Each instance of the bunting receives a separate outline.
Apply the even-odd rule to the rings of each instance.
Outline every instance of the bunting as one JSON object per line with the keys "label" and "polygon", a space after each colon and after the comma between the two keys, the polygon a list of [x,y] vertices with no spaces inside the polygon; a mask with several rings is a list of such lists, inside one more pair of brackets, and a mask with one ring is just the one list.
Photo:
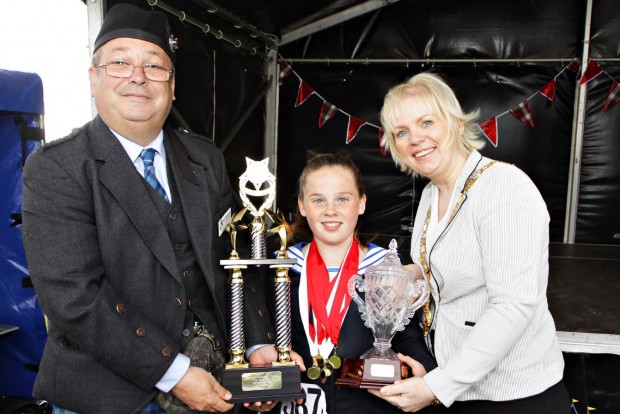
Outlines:
{"label": "bunting", "polygon": [[279,66],[280,70],[279,75],[279,84],[281,85],[283,84],[283,80],[293,72],[291,67],[285,63],[280,61]]}
{"label": "bunting", "polygon": [[379,128],[378,131],[379,146],[382,156],[386,157],[386,150],[384,146],[382,145],[383,143],[383,138],[384,132],[383,128]]}
{"label": "bunting", "polygon": [[539,90],[540,93],[549,100],[552,106],[554,105],[556,91],[557,85],[556,79],[553,79],[549,82]]}
{"label": "bunting", "polygon": [[535,128],[534,123],[530,105],[529,100],[525,100],[527,101],[520,103],[516,108],[510,109],[510,113],[518,119],[526,126],[530,128]]}
{"label": "bunting", "polygon": [[593,79],[599,75],[603,72],[603,69],[598,64],[595,60],[591,59],[587,67],[585,72],[579,82],[579,86]]}
{"label": "bunting", "polygon": [[[378,143],[382,155],[386,156],[387,151],[382,145],[384,131],[381,127],[352,115],[326,100],[309,85],[285,62],[279,62],[280,72],[279,76],[280,82],[291,74],[295,75],[299,82],[298,92],[295,107],[301,106],[313,94],[323,101],[318,120],[319,129],[323,127],[326,123],[338,113],[348,116],[348,124],[346,134],[346,145],[353,141],[362,127],[367,126],[378,129]],[[582,65],[578,58],[570,62],[550,81],[518,105],[500,114],[479,123],[478,127],[490,143],[496,147],[498,146],[498,121],[500,117],[509,113],[513,115],[524,125],[530,128],[535,128],[534,118],[532,114],[530,100],[538,93],[548,99],[553,107],[555,101],[557,86],[557,79],[565,70],[578,74]],[[604,73],[611,78],[595,60],[591,59],[583,75],[579,81],[579,85],[584,84]],[[620,86],[614,79],[603,110],[607,111],[620,103]]]}
{"label": "bunting", "polygon": [[361,127],[366,124],[366,122],[354,116],[350,115],[349,116],[349,121],[347,131],[347,136],[346,143],[348,144],[354,139],[358,132]]}
{"label": "bunting", "polygon": [[607,97],[605,106],[604,107],[604,111],[606,111],[616,105],[620,102],[620,88],[617,82],[613,81],[612,85]]}
{"label": "bunting", "polygon": [[530,128],[535,128],[535,124],[530,105],[530,100],[538,93],[542,95],[550,101],[552,107],[554,103],[557,86],[557,78],[566,70],[576,73],[578,73],[580,67],[579,60],[576,59],[568,64],[550,81],[533,94],[520,103],[515,107],[508,110],[487,120],[481,122],[477,125],[490,143],[497,147],[498,143],[498,119],[504,115],[510,113],[518,119],[524,125]]}
{"label": "bunting", "polygon": [[305,102],[311,95],[315,93],[314,89],[308,85],[308,84],[301,80],[298,91],[298,95],[295,103],[295,107],[297,107]]}
{"label": "bunting", "polygon": [[381,145],[381,140],[383,135],[383,131],[379,126],[354,116],[344,111],[340,108],[326,100],[301,78],[287,63],[282,60],[279,63],[280,72],[279,76],[280,82],[285,78],[291,74],[295,75],[299,82],[297,97],[295,103],[295,108],[304,103],[310,96],[314,95],[321,99],[322,103],[318,120],[318,125],[320,129],[332,118],[338,113],[340,113],[348,117],[348,123],[346,135],[346,145],[355,139],[360,129],[365,126],[369,126],[377,129],[379,137],[379,147],[382,155],[386,157],[386,150]]}
{"label": "bunting", "polygon": [[580,64],[580,60],[578,59],[576,59],[572,61],[566,66],[566,70],[570,71],[574,73],[578,73],[581,66]]}
{"label": "bunting", "polygon": [[330,119],[338,112],[338,108],[334,105],[325,100],[324,99],[321,109],[319,119],[319,128],[322,128],[325,123]]}
{"label": "bunting", "polygon": [[497,148],[498,138],[497,122],[495,117],[494,117],[482,122],[478,124],[482,132],[492,144]]}
{"label": "bunting", "polygon": [[607,95],[605,104],[603,110],[607,111],[613,107],[620,103],[620,87],[617,81],[602,68],[595,60],[591,59],[585,72],[579,81],[579,85],[585,84],[595,78],[601,74],[605,74],[612,82],[611,87]]}

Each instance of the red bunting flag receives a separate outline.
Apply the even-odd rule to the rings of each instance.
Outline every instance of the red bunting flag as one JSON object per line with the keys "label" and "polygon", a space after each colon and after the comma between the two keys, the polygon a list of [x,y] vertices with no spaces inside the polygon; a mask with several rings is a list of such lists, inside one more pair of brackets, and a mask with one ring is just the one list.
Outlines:
{"label": "red bunting flag", "polygon": [[285,78],[293,72],[292,68],[287,64],[284,62],[280,62],[279,65],[280,69],[279,78],[279,83],[281,86],[284,78]]}
{"label": "red bunting flag", "polygon": [[510,109],[510,113],[518,119],[525,125],[530,128],[534,128],[534,124],[533,117],[531,111],[529,100],[527,100],[519,104],[516,108]]}
{"label": "red bunting flag", "polygon": [[387,152],[385,147],[381,144],[383,144],[383,139],[384,131],[382,128],[378,128],[378,131],[379,145],[382,156],[384,156],[385,157]]}
{"label": "red bunting flag", "polygon": [[297,107],[302,104],[306,101],[308,97],[315,93],[314,89],[302,80],[299,86],[297,99],[295,103],[295,107]]}
{"label": "red bunting flag", "polygon": [[604,107],[604,111],[606,111],[619,103],[620,103],[620,87],[616,81],[613,81],[613,83],[607,97],[605,106]]}
{"label": "red bunting flag", "polygon": [[541,94],[547,98],[551,103],[551,105],[553,105],[555,100],[556,89],[557,85],[555,79],[554,79],[550,81],[544,86],[539,90]]}
{"label": "red bunting flag", "polygon": [[572,72],[577,73],[579,72],[580,66],[580,60],[578,59],[576,59],[574,60],[566,66],[566,69]]}
{"label": "red bunting flag", "polygon": [[585,72],[579,82],[579,86],[593,79],[601,73],[603,72],[603,70],[598,64],[595,60],[591,59]]}
{"label": "red bunting flag", "polygon": [[347,136],[346,143],[348,144],[354,139],[358,132],[361,127],[367,123],[367,122],[351,115],[349,117],[349,122],[347,130]]}
{"label": "red bunting flag", "polygon": [[496,147],[498,142],[498,136],[497,121],[495,117],[492,118],[478,124],[479,127],[488,140]]}
{"label": "red bunting flag", "polygon": [[321,107],[320,114],[318,122],[319,128],[323,128],[321,127],[338,112],[338,108],[334,105],[325,100],[324,100],[322,105]]}

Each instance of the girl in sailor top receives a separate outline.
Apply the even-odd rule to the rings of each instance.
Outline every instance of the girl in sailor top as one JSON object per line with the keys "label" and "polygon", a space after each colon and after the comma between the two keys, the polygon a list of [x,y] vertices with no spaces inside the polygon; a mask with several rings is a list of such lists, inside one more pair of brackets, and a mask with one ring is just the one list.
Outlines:
{"label": "girl in sailor top", "polygon": [[[294,225],[293,237],[298,240],[303,237],[311,242],[295,244],[288,249],[289,258],[297,258],[297,263],[289,274],[291,281],[292,333],[293,349],[303,357],[307,370],[302,376],[302,385],[306,393],[304,404],[300,406],[293,401],[283,402],[271,411],[286,414],[306,413],[311,414],[386,413],[399,412],[397,408],[361,389],[338,387],[334,384],[340,375],[340,362],[348,358],[356,358],[372,347],[374,339],[371,330],[364,325],[357,307],[347,290],[347,283],[354,274],[363,274],[366,268],[381,261],[388,251],[372,243],[362,243],[357,239],[358,216],[364,213],[366,200],[362,187],[361,173],[346,152],[334,154],[311,154],[299,179],[298,218]],[[424,342],[420,327],[415,316],[404,330],[397,334],[391,343],[397,352],[413,356],[429,371],[436,365]]]}

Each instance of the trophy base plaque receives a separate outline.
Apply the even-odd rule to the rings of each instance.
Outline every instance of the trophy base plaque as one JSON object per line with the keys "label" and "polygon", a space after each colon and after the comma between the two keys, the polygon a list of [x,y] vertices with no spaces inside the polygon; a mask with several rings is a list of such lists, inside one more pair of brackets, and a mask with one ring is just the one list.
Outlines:
{"label": "trophy base plaque", "polygon": [[411,376],[410,368],[404,363],[399,360],[395,360],[375,358],[367,358],[365,359],[346,359],[343,364],[340,378],[336,380],[336,385],[343,387],[369,389],[378,389]]}
{"label": "trophy base plaque", "polygon": [[264,401],[284,401],[305,398],[305,394],[300,385],[301,379],[301,372],[298,365],[275,365],[251,365],[246,368],[230,368],[222,370],[222,385],[231,392],[232,397],[228,402],[234,403]]}

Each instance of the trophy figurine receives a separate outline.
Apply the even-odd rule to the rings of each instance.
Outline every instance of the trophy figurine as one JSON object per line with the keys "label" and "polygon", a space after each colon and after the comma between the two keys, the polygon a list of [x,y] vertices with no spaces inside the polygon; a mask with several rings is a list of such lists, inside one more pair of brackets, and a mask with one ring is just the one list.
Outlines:
{"label": "trophy figurine", "polygon": [[[340,386],[356,388],[372,388],[377,389],[409,376],[408,366],[400,361],[391,347],[391,341],[396,332],[404,329],[413,315],[427,300],[430,292],[428,282],[421,276],[415,278],[414,274],[401,265],[397,253],[397,242],[391,239],[388,255],[377,265],[368,267],[365,276],[353,275],[348,284],[349,293],[357,305],[365,325],[373,331],[375,341],[372,348],[356,359],[348,359],[344,361],[341,376],[335,383]],[[365,292],[365,301],[361,299],[357,291]]]}
{"label": "trophy figurine", "polygon": [[[296,263],[296,259],[288,259],[286,252],[286,240],[290,227],[282,215],[271,212],[266,208],[273,202],[275,195],[275,177],[268,171],[268,158],[258,162],[246,157],[247,169],[239,178],[240,197],[245,207],[233,216],[227,229],[230,234],[232,249],[229,259],[220,261],[220,264],[230,271],[228,297],[229,325],[229,360],[222,372],[222,383],[233,395],[230,402],[240,402],[290,400],[306,397],[301,385],[300,368],[291,360],[290,283],[287,270]],[[274,269],[275,303],[276,349],[278,356],[275,362],[266,366],[256,366],[248,364],[245,359],[243,270],[249,266],[267,266]],[[241,258],[236,248],[237,233],[248,229],[251,233],[251,258]],[[266,238],[270,234],[278,234],[280,241],[280,248],[274,258],[267,258]],[[243,220],[249,211],[252,218],[249,224]],[[265,217],[269,218],[270,226],[265,222]],[[258,202],[258,206],[252,200]]]}

